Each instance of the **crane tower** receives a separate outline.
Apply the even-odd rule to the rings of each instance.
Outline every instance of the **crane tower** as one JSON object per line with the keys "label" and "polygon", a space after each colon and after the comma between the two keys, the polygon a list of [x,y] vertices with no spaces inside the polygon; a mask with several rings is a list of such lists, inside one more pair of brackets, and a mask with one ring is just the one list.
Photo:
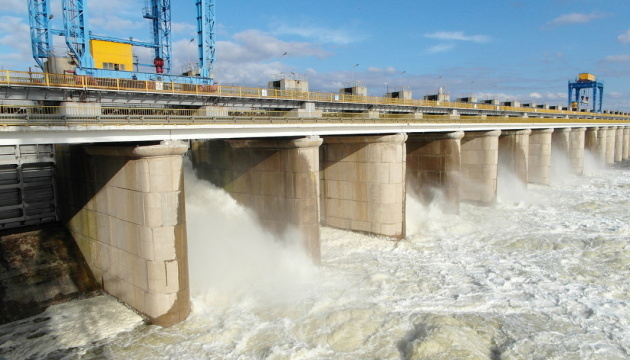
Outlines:
{"label": "crane tower", "polygon": [[[170,73],[172,60],[171,43],[171,0],[146,0],[142,16],[151,21],[152,42],[143,42],[132,39],[120,39],[92,34],[88,26],[87,0],[62,0],[63,29],[51,29],[50,24],[51,14],[48,0],[28,0],[29,18],[33,56],[38,66],[48,72],[58,73],[62,72],[105,78],[113,78],[166,81],[196,84],[213,84],[212,69],[214,62],[215,45],[214,26],[215,21],[214,0],[196,0],[200,75],[190,76],[174,75]],[[152,64],[139,64],[133,61],[132,47],[143,47],[153,49],[154,58]],[[62,61],[53,54],[53,35],[63,36],[69,57]],[[133,66],[151,66],[156,70],[152,72],[142,72]]]}

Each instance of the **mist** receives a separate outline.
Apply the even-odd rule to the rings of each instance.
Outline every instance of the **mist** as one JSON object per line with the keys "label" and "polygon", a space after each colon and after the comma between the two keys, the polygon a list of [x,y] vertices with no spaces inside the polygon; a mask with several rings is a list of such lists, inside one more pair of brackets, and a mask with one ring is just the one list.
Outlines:
{"label": "mist", "polygon": [[279,291],[286,291],[312,278],[316,272],[316,267],[301,245],[301,240],[297,231],[288,230],[281,236],[275,236],[263,228],[254,213],[237,202],[226,192],[207,181],[197,178],[190,162],[186,161],[185,170],[186,211],[191,289],[192,296],[206,296],[208,292],[226,294],[236,296],[255,293],[258,297],[275,294]]}

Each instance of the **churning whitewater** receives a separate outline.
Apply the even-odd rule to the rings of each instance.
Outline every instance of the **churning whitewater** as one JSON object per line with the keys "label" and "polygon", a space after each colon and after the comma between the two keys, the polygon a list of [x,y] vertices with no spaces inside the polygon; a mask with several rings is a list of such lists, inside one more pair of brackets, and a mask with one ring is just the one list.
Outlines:
{"label": "churning whitewater", "polygon": [[439,206],[422,207],[408,198],[408,231],[415,234],[400,242],[328,228],[322,228],[322,265],[316,268],[301,251],[293,234],[289,233],[279,240],[259,229],[254,216],[217,188],[186,173],[187,214],[193,312],[187,321],[168,328],[143,325],[140,317],[107,295],[52,307],[39,316],[0,327],[0,354],[8,359],[44,358],[67,359],[510,359],[628,359],[630,355],[630,169],[629,163],[604,170],[588,167],[584,176],[555,178],[551,187],[530,185],[528,191],[515,197],[509,182],[500,182],[499,204],[485,208],[462,204],[460,216],[440,214]]}

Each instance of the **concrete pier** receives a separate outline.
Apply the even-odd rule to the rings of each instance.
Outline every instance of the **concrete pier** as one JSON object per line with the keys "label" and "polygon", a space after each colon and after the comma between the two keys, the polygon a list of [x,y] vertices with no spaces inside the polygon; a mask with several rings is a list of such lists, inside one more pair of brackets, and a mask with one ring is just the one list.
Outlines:
{"label": "concrete pier", "polygon": [[525,186],[528,182],[528,168],[529,146],[529,137],[532,131],[529,128],[524,130],[508,130],[502,131],[499,137],[498,172],[506,171],[510,174],[514,174]]}
{"label": "concrete pier", "polygon": [[616,128],[615,135],[615,143],[614,158],[614,162],[621,162],[623,158],[623,152],[624,128],[620,126]]}
{"label": "concrete pier", "polygon": [[598,155],[600,160],[604,163],[606,163],[607,157],[607,153],[608,131],[608,127],[599,127],[597,133],[596,150],[596,154]]}
{"label": "concrete pier", "polygon": [[317,264],[320,260],[319,215],[319,147],[323,141],[320,137],[314,137],[291,139],[256,139],[197,141],[192,142],[193,163],[199,177],[225,189],[232,197],[254,211],[263,225],[279,237],[290,231],[296,231],[301,237],[300,241]]}
{"label": "concrete pier", "polygon": [[623,147],[622,152],[623,154],[621,159],[626,160],[630,158],[630,127],[624,127],[623,134],[623,143],[622,147]]}
{"label": "concrete pier", "polygon": [[599,127],[588,127],[590,128],[586,128],[585,135],[585,149],[593,154],[599,154],[598,149],[599,131]]}
{"label": "concrete pier", "polygon": [[531,183],[541,184],[546,185],[550,185],[551,161],[551,152],[552,134],[554,129],[538,129],[532,131],[529,137],[528,180]]}
{"label": "concrete pier", "polygon": [[407,134],[396,135],[375,136],[325,137],[321,150],[321,221],[323,225],[344,229],[358,231],[400,239],[405,237],[405,197],[406,147]]}
{"label": "concrete pier", "polygon": [[483,205],[492,205],[496,203],[497,197],[497,189],[498,155],[500,130],[483,132],[466,132],[461,141],[461,185],[460,192],[461,200]]}
{"label": "concrete pier", "polygon": [[190,311],[184,192],[183,183],[182,156],[188,149],[187,143],[175,142],[144,146],[57,146],[59,194],[65,200],[60,202],[61,216],[78,244],[90,268],[103,289],[146,316],[151,324],[169,326],[185,319]]}
{"label": "concrete pier", "polygon": [[570,133],[569,150],[569,156],[572,169],[575,175],[583,175],[584,165],[585,137],[586,128],[573,128]]}
{"label": "concrete pier", "polygon": [[442,197],[441,205],[444,211],[450,213],[459,213],[460,193],[461,147],[461,140],[464,136],[464,132],[454,132],[450,133],[429,133],[409,135],[407,142],[407,188],[408,192],[418,197],[423,204],[427,205],[434,201],[436,194],[440,193]]}
{"label": "concrete pier", "polygon": [[607,126],[606,137],[605,160],[606,164],[610,165],[615,163],[615,148],[616,132],[617,126],[613,126],[608,128]]}

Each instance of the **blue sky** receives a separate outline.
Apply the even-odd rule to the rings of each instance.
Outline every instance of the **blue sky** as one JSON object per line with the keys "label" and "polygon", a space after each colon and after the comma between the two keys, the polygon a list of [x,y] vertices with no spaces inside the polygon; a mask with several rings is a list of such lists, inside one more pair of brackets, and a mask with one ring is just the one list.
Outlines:
{"label": "blue sky", "polygon": [[[311,91],[336,92],[344,82],[355,80],[366,81],[370,95],[381,96],[391,87],[409,86],[417,99],[443,85],[453,98],[473,94],[482,99],[494,98],[556,104],[566,104],[567,82],[582,72],[595,73],[605,84],[604,109],[630,111],[630,0],[460,0],[424,1],[420,0],[306,1],[301,0],[255,1],[250,0],[234,1],[215,0],[217,19],[217,59],[214,74],[218,83],[263,87],[273,75],[282,72],[307,74]],[[87,23],[94,34],[116,37],[150,40],[149,23],[141,17],[144,0],[85,0],[91,13]],[[0,69],[25,70],[34,65],[31,54],[26,5],[27,0],[0,0]],[[173,33],[174,73],[196,57],[196,47],[188,42],[196,36],[194,0],[173,1]],[[52,0],[53,26],[61,29],[60,0]],[[64,44],[58,39],[54,44],[62,53]],[[138,49],[139,54],[147,53],[145,49]]]}

